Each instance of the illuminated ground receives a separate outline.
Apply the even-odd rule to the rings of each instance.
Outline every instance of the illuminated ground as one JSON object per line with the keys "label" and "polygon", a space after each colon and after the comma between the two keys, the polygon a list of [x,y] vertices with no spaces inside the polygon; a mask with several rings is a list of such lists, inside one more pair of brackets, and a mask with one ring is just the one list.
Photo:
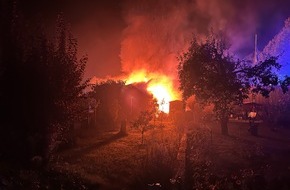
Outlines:
{"label": "illuminated ground", "polygon": [[[118,136],[116,132],[94,133],[97,131],[87,131],[78,138],[76,147],[55,155],[54,161],[46,171],[30,170],[14,171],[11,167],[6,169],[0,164],[1,171],[8,171],[4,173],[0,173],[1,183],[12,189],[52,189],[99,189],[104,190],[127,189],[150,189],[152,184],[161,183],[161,189],[171,189],[178,186],[170,184],[170,179],[176,175],[176,171],[180,169],[176,158],[179,148],[179,140],[181,136],[172,124],[166,124],[165,128],[158,128],[145,133],[145,145],[141,145],[141,133],[136,130],[130,130],[127,136]],[[259,137],[250,136],[247,124],[229,124],[229,137],[222,136],[218,125],[214,123],[209,123],[205,126],[201,125],[189,126],[184,173],[185,175],[180,185],[181,189],[279,189],[289,189],[290,163],[290,130],[280,129],[275,132],[263,124],[259,126]],[[13,177],[9,177],[10,172],[14,172]]]}
{"label": "illuminated ground", "polygon": [[141,145],[141,133],[136,130],[130,130],[127,136],[117,136],[117,131],[100,134],[89,138],[79,138],[78,147],[61,153],[57,157],[53,168],[64,173],[76,174],[83,177],[91,183],[95,183],[100,184],[101,189],[118,189],[121,187],[129,187],[133,189],[146,187],[148,184],[166,181],[165,183],[169,183],[169,179],[174,175],[175,163],[179,144],[178,143],[178,139],[179,137],[173,126],[168,126],[165,128],[158,128],[145,133],[145,145]]}
{"label": "illuminated ground", "polygon": [[[189,189],[214,185],[225,188],[242,189],[251,183],[253,187],[260,183],[264,185],[277,187],[277,183],[284,185],[290,185],[285,182],[288,175],[290,177],[290,165],[289,161],[290,155],[290,130],[280,129],[276,132],[271,131],[267,126],[259,125],[259,137],[251,136],[247,130],[247,124],[230,124],[229,129],[230,136],[226,137],[220,135],[219,125],[213,124],[208,124],[206,128],[197,129],[195,128],[189,133],[188,140],[186,175],[183,184],[183,188]],[[131,131],[128,136],[122,137],[115,136],[116,133],[109,133],[93,138],[79,140],[79,147],[65,152],[59,155],[60,161],[54,166],[58,170],[64,172],[74,173],[90,181],[90,183],[99,183],[102,187],[112,189],[129,186],[134,189],[138,186],[141,189],[150,183],[159,182],[166,183],[173,174],[177,167],[174,162],[178,147],[178,135],[176,135],[173,127],[147,132],[145,139],[146,145],[140,145],[140,133],[137,131]],[[160,170],[159,176],[155,173]],[[167,175],[161,179],[161,175]],[[212,136],[209,134],[212,129]]]}

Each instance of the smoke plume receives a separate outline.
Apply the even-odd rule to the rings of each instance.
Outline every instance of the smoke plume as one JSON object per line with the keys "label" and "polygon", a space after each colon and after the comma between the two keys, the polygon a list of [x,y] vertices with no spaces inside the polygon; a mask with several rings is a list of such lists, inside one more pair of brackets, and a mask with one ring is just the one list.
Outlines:
{"label": "smoke plume", "polygon": [[[187,0],[173,0],[169,1],[163,0],[142,0],[138,1],[128,0],[123,4],[123,14],[127,26],[123,32],[123,39],[121,45],[121,54],[122,72],[127,73],[138,70],[145,70],[148,72],[153,72],[162,73],[175,79],[177,75],[177,64],[178,66],[177,56],[181,53],[186,50],[193,34],[199,38],[203,38],[211,28],[215,32],[222,32],[225,36],[226,40],[231,44],[232,51],[238,51],[240,47],[244,47],[246,43],[252,45],[251,41],[255,28],[256,18],[252,7],[247,5],[247,3],[239,3],[228,0],[197,0],[193,1]],[[248,0],[243,2],[251,2]]]}

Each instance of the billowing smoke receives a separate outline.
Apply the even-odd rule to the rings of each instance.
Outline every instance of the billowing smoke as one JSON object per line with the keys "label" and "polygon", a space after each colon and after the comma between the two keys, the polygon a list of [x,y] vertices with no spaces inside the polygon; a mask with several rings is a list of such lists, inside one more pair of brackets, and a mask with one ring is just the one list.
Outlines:
{"label": "billowing smoke", "polygon": [[[285,8],[289,3],[285,0],[278,0],[274,2],[265,0],[259,0],[255,1],[249,0],[240,1],[228,0],[172,0],[168,1],[164,0],[140,0],[136,1],[128,0],[123,3],[123,13],[125,21],[127,25],[123,33],[123,40],[121,46],[121,54],[122,70],[129,73],[133,70],[145,68],[150,71],[160,71],[171,74],[176,70],[177,61],[176,56],[185,49],[193,34],[201,38],[211,29],[218,33],[222,32],[231,47],[232,51],[239,56],[244,56],[249,54],[249,50],[253,50],[254,46],[254,37],[255,33],[261,33],[261,29],[264,35],[266,35],[276,27],[278,19],[283,23],[282,14],[285,14]],[[269,37],[263,35],[259,40],[260,39]],[[266,22],[269,27],[265,30]]]}
{"label": "billowing smoke", "polygon": [[[226,34],[227,38],[232,46],[232,50],[242,58],[254,50],[254,34],[258,34],[258,47],[261,51],[267,43],[280,31],[283,26],[284,22],[290,15],[289,0],[245,0],[241,1],[237,0],[99,0],[95,1],[87,0],[80,1],[76,0],[68,0],[56,1],[58,0],[44,1],[28,0],[26,1],[19,1],[19,6],[21,6],[25,14],[34,19],[37,14],[41,13],[50,25],[55,21],[54,15],[59,12],[64,12],[68,20],[72,25],[74,35],[79,39],[80,55],[88,54],[89,60],[86,71],[86,77],[90,77],[94,76],[103,78],[107,76],[118,76],[121,71],[130,72],[141,67],[145,66],[151,70],[160,70],[170,73],[176,69],[176,58],[177,54],[185,49],[193,33],[201,38],[207,33],[208,29],[212,27],[216,31],[222,30]],[[123,64],[120,67],[120,57]]]}
{"label": "billowing smoke", "polygon": [[[126,23],[122,33],[120,57],[121,61],[121,74],[113,78],[118,79],[125,80],[127,84],[146,83],[146,90],[151,93],[157,100],[160,106],[162,102],[166,102],[167,109],[159,109],[168,112],[169,108],[169,102],[173,100],[181,99],[180,93],[178,89],[179,84],[177,74],[178,56],[187,50],[189,44],[193,36],[203,40],[209,31],[222,35],[230,46],[230,51],[235,55],[241,58],[251,53],[254,48],[254,37],[256,32],[258,33],[265,24],[260,20],[276,5],[270,0],[258,0],[254,2],[251,0],[238,1],[228,0],[124,0],[120,3],[123,17],[119,19]],[[269,28],[273,27],[269,21]],[[284,0],[276,0],[280,2]]]}
{"label": "billowing smoke", "polygon": [[181,3],[182,1],[177,0],[166,3],[165,1],[149,1],[143,0],[135,3],[130,1],[127,5],[124,10],[125,19],[128,25],[128,26],[124,31],[124,39],[121,45],[121,56],[122,68],[125,73],[129,73],[135,70],[140,70],[145,69],[150,72],[161,72],[167,74],[171,74],[176,68],[176,59],[177,53],[181,52],[190,38],[191,31],[187,21],[188,13],[190,10],[186,7],[186,3]]}
{"label": "billowing smoke", "polygon": [[148,72],[161,72],[176,79],[178,61],[177,56],[187,48],[193,34],[202,39],[211,28],[216,32],[222,32],[231,45],[232,51],[237,51],[246,44],[252,45],[253,34],[255,29],[256,18],[251,6],[246,5],[247,0],[242,3],[239,3],[228,0],[197,0],[193,1],[187,0],[143,0],[137,1],[129,0],[124,3],[123,13],[127,26],[123,32],[123,40],[121,46],[121,52],[120,54],[123,72],[128,73],[138,70],[145,70]]}
{"label": "billowing smoke", "polygon": [[270,57],[271,56],[278,56],[278,61],[282,66],[282,67],[279,71],[279,76],[282,78],[286,75],[290,76],[290,43],[289,45],[290,39],[290,17],[285,21],[285,25],[277,35],[267,44],[263,50],[259,55],[259,60],[262,61]]}
{"label": "billowing smoke", "polygon": [[219,0],[214,1],[210,0],[197,0],[196,3],[198,11],[198,14],[204,15],[208,18],[209,22],[207,26],[207,29],[211,28],[215,33],[222,33],[228,42],[230,46],[231,52],[239,54],[240,49],[254,45],[253,44],[253,35],[257,27],[257,10],[252,2],[247,0],[243,1]]}

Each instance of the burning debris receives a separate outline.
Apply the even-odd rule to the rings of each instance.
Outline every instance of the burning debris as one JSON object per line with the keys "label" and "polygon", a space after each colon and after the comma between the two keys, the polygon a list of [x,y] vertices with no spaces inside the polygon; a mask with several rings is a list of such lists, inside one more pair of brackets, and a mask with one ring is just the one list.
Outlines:
{"label": "burning debris", "polygon": [[[174,85],[173,81],[175,80],[171,77],[161,73],[148,73],[144,70],[140,70],[140,71],[133,72],[127,76],[123,76],[112,78],[114,80],[120,80],[125,81],[125,85],[128,86],[130,85],[135,87],[143,91],[147,91],[144,93],[147,93],[152,94],[155,99],[156,99],[159,106],[159,111],[161,111],[165,113],[169,113],[169,102],[181,99],[181,97],[180,93]],[[94,84],[99,83],[106,81],[105,79],[99,79],[95,77],[91,79],[90,83],[94,85]]]}
{"label": "burning debris", "polygon": [[157,102],[159,106],[159,110],[166,113],[169,113],[169,102],[180,98],[180,95],[178,91],[174,88],[172,80],[170,77],[160,73],[147,73],[144,71],[138,71],[140,72],[135,72],[130,75],[126,81],[126,85],[131,84],[142,82],[143,82],[147,84],[146,90],[154,96],[157,100]]}

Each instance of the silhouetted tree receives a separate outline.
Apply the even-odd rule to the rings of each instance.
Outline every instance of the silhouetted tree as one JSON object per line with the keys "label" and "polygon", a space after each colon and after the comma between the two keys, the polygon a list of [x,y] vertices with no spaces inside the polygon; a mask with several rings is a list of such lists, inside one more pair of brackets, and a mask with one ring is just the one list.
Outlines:
{"label": "silhouetted tree", "polygon": [[121,121],[121,96],[122,90],[125,85],[126,84],[122,81],[118,81],[109,80],[102,82],[96,84],[93,88],[92,96],[94,97],[99,104],[97,109],[96,112],[96,117],[97,123],[98,125],[103,127],[103,129],[116,127],[119,121]]}
{"label": "silhouetted tree", "polygon": [[0,117],[1,129],[1,158],[10,159],[12,158],[26,162],[33,156],[38,155],[47,157],[49,147],[57,141],[63,141],[66,137],[67,132],[71,129],[73,122],[78,115],[78,101],[86,84],[82,82],[83,74],[87,58],[85,57],[77,61],[77,44],[67,28],[65,23],[60,17],[58,21],[57,40],[48,40],[40,23],[30,23],[22,16],[15,3],[7,1],[1,1],[5,11],[1,13],[1,34],[0,81],[1,85],[0,94],[0,107],[2,113]]}
{"label": "silhouetted tree", "polygon": [[135,84],[125,85],[124,81],[107,80],[107,81],[100,82],[93,86],[93,90],[90,94],[90,96],[95,98],[98,103],[99,101],[98,107],[96,111],[96,121],[98,126],[102,127],[102,129],[115,128],[123,121],[123,123],[126,121],[132,121],[139,117],[140,112],[148,110],[156,115],[157,111],[157,101],[153,97],[153,96],[146,91],[146,84]]}
{"label": "silhouetted tree", "polygon": [[[195,95],[197,101],[204,105],[213,104],[215,113],[220,122],[222,134],[228,134],[228,126],[227,128],[229,114],[231,109],[234,104],[240,104],[248,97],[250,90],[254,93],[259,93],[266,97],[270,95],[268,94],[275,89],[272,87],[278,85],[279,81],[274,69],[279,69],[281,65],[276,62],[276,58],[272,57],[255,65],[249,64],[243,61],[236,61],[227,53],[228,51],[223,42],[212,35],[207,38],[205,42],[198,43],[196,39],[193,40],[187,52],[180,56],[179,63],[179,73],[180,89],[182,92],[184,99],[188,99],[190,96]],[[288,86],[287,79],[284,83],[280,81],[284,86]],[[284,87],[285,91],[288,88]]]}
{"label": "silhouetted tree", "polygon": [[153,127],[152,125],[149,125],[150,121],[153,119],[154,115],[154,113],[150,111],[146,110],[148,111],[141,111],[137,119],[133,121],[133,127],[139,129],[140,129],[141,133],[141,144],[145,143],[144,142],[144,134],[145,132]]}

